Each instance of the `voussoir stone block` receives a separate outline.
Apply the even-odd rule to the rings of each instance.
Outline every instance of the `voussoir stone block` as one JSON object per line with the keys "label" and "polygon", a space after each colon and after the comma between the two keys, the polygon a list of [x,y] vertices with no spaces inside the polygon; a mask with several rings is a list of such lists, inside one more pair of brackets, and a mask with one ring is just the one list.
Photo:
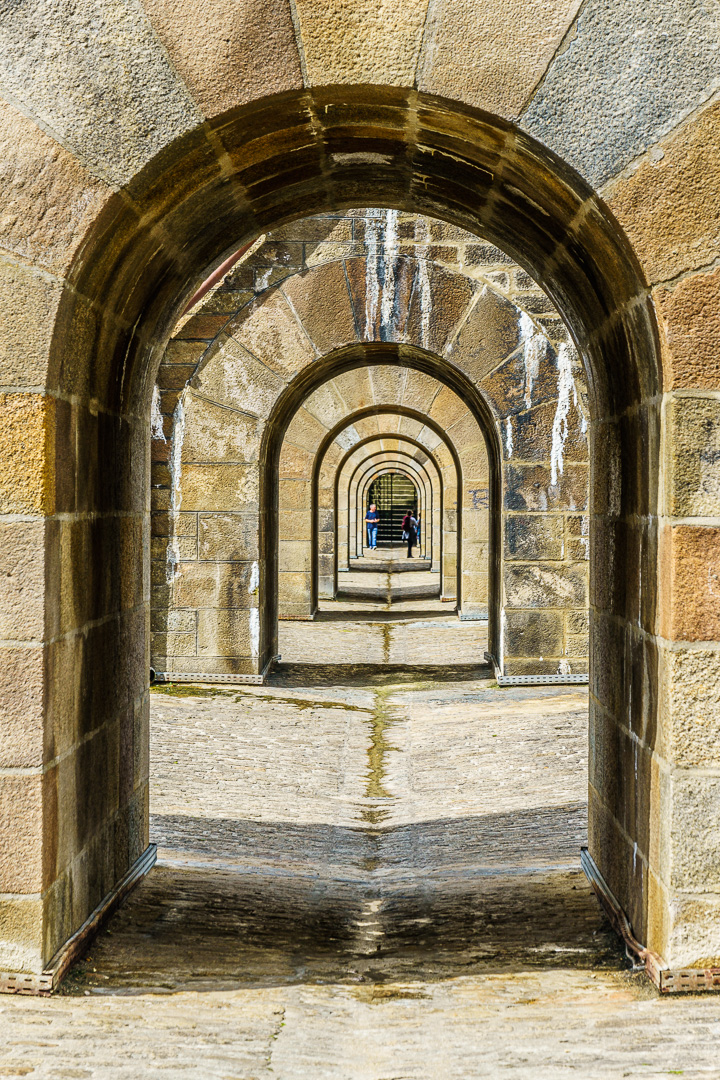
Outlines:
{"label": "voussoir stone block", "polygon": [[621,170],[705,100],[720,72],[717,45],[720,23],[715,7],[690,0],[657,0],[651,5],[638,6],[635,0],[591,0],[583,8],[576,25],[575,34],[554,61],[521,120],[522,127],[569,162],[596,187]]}
{"label": "voussoir stone block", "polygon": [[356,341],[357,337],[353,311],[348,290],[343,261],[334,261],[326,265],[321,273],[303,273],[287,279],[282,286],[282,290],[320,354]]}
{"label": "voussoir stone block", "polygon": [[302,87],[302,74],[288,0],[198,0],[142,0],[155,30],[165,46],[175,68],[192,92],[206,116],[216,115],[255,98],[261,85],[264,95]]}
{"label": "voussoir stone block", "polygon": [[419,89],[463,101],[508,118],[517,116],[549,63],[581,4],[581,0],[510,0],[506,3],[496,0],[483,5],[481,20],[477,16],[477,5],[471,0],[442,0],[431,6],[418,71]]}
{"label": "voussoir stone block", "polygon": [[284,295],[278,291],[271,296],[252,303],[245,308],[228,323],[226,331],[248,351],[281,377],[290,378],[316,358],[316,352]]}
{"label": "voussoir stone block", "polygon": [[3,206],[0,218],[0,247],[22,259],[58,273],[65,270],[84,235],[112,193],[110,188],[91,174],[70,154],[33,122],[10,105],[0,100],[0,177],[3,189]]}
{"label": "voussoir stone block", "polygon": [[121,186],[168,143],[199,124],[203,117],[184,83],[177,74],[140,4],[121,0],[83,0],[69,7],[60,0],[41,1],[15,6],[4,13],[0,28],[0,93],[24,103],[25,107],[95,174]]}
{"label": "voussoir stone block", "polygon": [[332,83],[363,83],[412,85],[428,7],[428,0],[356,0],[351,4],[338,0],[332,0],[319,7],[314,0],[296,0],[296,8],[308,80],[311,85],[326,85]]}
{"label": "voussoir stone block", "polygon": [[[705,266],[715,259],[720,239],[720,221],[717,214],[720,190],[717,162],[720,155],[720,106],[716,103],[703,110],[665,138],[658,146],[649,152],[630,175],[614,182],[603,194],[611,209],[628,235],[650,282],[660,282],[674,277],[682,271]],[[684,31],[689,45],[692,40],[687,26]]]}

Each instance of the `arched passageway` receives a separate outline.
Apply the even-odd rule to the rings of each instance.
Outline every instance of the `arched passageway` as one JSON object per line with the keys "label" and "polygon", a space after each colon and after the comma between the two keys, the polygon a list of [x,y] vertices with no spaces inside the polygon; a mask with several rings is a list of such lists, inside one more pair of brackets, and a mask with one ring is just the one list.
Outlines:
{"label": "arched passageway", "polygon": [[[58,793],[71,781],[77,798],[57,798],[58,817],[32,831],[33,858],[43,867],[46,901],[31,919],[34,937],[23,962],[37,969],[141,853],[147,838],[147,785],[142,754],[126,753],[118,782],[95,804],[85,797],[99,772],[117,776],[108,747],[120,745],[119,732],[134,732],[140,748],[148,720],[145,630],[148,600],[141,574],[146,510],[146,429],[155,375],[170,327],[201,278],[235,246],[266,228],[309,214],[380,201],[389,207],[433,215],[497,244],[532,274],[561,313],[587,371],[590,392],[592,620],[590,849],[643,940],[678,961],[700,962],[700,941],[718,940],[709,879],[701,872],[696,882],[704,930],[701,935],[668,860],[677,845],[681,797],[666,783],[668,759],[657,748],[666,629],[675,656],[683,653],[681,624],[657,622],[664,610],[659,589],[659,477],[662,379],[655,319],[643,274],[621,229],[589,186],[564,162],[503,119],[428,95],[393,87],[342,87],[287,92],[269,101],[231,110],[184,135],[133,176],[122,196],[112,196],[87,231],[80,253],[70,262],[50,338],[48,384],[59,407],[42,453],[63,468],[49,472],[31,497],[57,521],[57,540],[37,539],[34,556],[48,572],[43,610],[65,636],[47,642],[60,660],[44,669],[44,701],[68,700],[59,685],[67,672],[76,688],[64,730],[72,733],[50,781]],[[438,377],[468,402],[486,432],[497,433],[497,418],[479,386],[488,359],[475,333],[447,340],[455,326],[410,319],[402,342],[387,341],[387,321],[380,302],[348,338],[284,351],[261,371],[244,352],[240,369],[256,373],[267,402],[262,432],[254,417],[256,463],[231,474],[240,514],[256,498],[262,521],[256,571],[243,586],[257,615],[246,617],[248,656],[260,669],[274,652],[278,471],[283,438],[300,406],[321,382],[374,360]],[[87,511],[93,515],[90,574],[77,574],[79,555],[60,540]],[[489,440],[490,482],[500,488],[503,471],[499,441]],[[506,323],[508,353],[523,361],[516,313]],[[101,568],[109,587],[89,598],[83,590]],[[92,466],[101,451],[112,486],[99,483]],[[483,292],[472,310],[485,320],[495,298]],[[699,828],[691,832],[700,865],[708,855]],[[221,523],[216,520],[203,542],[223,543]],[[201,369],[195,383],[205,393],[210,386]],[[84,819],[77,809],[93,805]]]}

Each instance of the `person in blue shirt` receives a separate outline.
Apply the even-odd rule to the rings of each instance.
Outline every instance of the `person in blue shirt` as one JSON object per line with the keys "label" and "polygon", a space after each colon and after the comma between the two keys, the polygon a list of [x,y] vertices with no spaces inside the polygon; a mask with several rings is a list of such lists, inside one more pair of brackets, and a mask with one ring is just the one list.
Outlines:
{"label": "person in blue shirt", "polygon": [[379,519],[379,514],[375,504],[371,504],[367,513],[365,520],[367,529],[368,547],[372,550],[376,549],[377,545],[377,535]]}

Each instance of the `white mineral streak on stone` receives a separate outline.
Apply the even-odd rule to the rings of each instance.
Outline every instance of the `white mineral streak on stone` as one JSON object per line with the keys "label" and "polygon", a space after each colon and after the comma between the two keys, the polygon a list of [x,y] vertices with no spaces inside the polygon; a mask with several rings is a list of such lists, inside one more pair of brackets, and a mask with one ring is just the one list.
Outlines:
{"label": "white mineral streak on stone", "polygon": [[533,385],[539,374],[539,367],[547,352],[548,342],[545,336],[536,329],[535,325],[529,315],[522,313],[519,322],[520,335],[523,346],[523,353],[525,376],[525,404],[529,409],[531,402]]}
{"label": "white mineral streak on stone", "polygon": [[563,456],[565,443],[568,436],[568,425],[567,420],[570,408],[572,394],[577,406],[577,396],[572,371],[573,350],[567,343],[563,343],[559,348],[557,356],[558,378],[558,398],[555,416],[553,421],[551,455],[551,486],[557,485],[558,475],[563,475],[564,467]]}
{"label": "white mineral streak on stone", "polygon": [[397,255],[398,244],[397,237],[397,210],[388,210],[386,214],[384,254],[384,265],[385,269],[381,311],[381,335],[384,340],[392,339],[394,333],[395,299],[396,288],[395,275],[395,262]]}
{"label": "white mineral streak on stone", "polygon": [[[427,242],[417,247],[420,286],[421,336],[422,347],[428,348],[430,320],[432,308],[432,302],[431,289],[428,270],[428,251]],[[425,234],[425,241],[429,240],[427,220],[418,221],[418,227],[422,224]]]}
{"label": "white mineral streak on stone", "polygon": [[251,654],[252,658],[257,658],[259,654],[260,626],[259,610],[257,606],[257,601],[260,581],[259,564],[255,560],[252,565],[250,579],[248,587],[248,594],[253,597],[256,606],[251,606],[249,613],[249,630]]}
{"label": "white mineral streak on stone", "polygon": [[256,659],[259,655],[260,627],[259,608],[253,607],[249,613],[249,630],[250,638],[251,658]]}
{"label": "white mineral streak on stone", "polygon": [[506,418],[506,448],[507,456],[511,458],[513,451],[513,438],[511,417]]}
{"label": "white mineral streak on stone", "polygon": [[353,425],[343,431],[336,437],[335,442],[344,452],[360,441],[360,436],[357,430]]}
{"label": "white mineral streak on stone", "polygon": [[570,664],[568,660],[563,659],[559,662],[558,667],[557,674],[563,676],[567,676],[572,673]]}
{"label": "white mineral streak on stone", "polygon": [[366,264],[366,310],[365,314],[366,326],[366,338],[371,341],[375,335],[375,325],[378,311],[379,293],[378,262],[378,253],[379,225],[374,216],[376,211],[370,211],[366,223],[366,247],[367,251]]}
{"label": "white mineral streak on stone", "polygon": [[272,266],[258,275],[256,287],[258,291],[263,291],[268,288],[273,268]]}
{"label": "white mineral streak on stone", "polygon": [[179,547],[176,532],[182,498],[181,487],[181,472],[182,450],[185,432],[186,417],[184,401],[187,390],[183,390],[178,400],[174,413],[169,466],[171,486],[170,497],[170,534],[167,551],[166,579],[169,585],[179,574]]}
{"label": "white mineral streak on stone", "polygon": [[160,409],[160,393],[159,388],[156,384],[153,389],[151,408],[151,437],[166,442],[163,427],[163,418]]}

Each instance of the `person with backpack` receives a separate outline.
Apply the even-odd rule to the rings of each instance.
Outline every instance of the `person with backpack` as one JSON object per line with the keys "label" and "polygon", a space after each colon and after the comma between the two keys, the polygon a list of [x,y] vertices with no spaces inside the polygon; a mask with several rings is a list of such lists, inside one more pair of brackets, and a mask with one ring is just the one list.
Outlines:
{"label": "person with backpack", "polygon": [[407,510],[402,522],[402,539],[408,544],[407,557],[412,559],[412,548],[416,545],[417,539],[417,521],[413,516],[411,510]]}

